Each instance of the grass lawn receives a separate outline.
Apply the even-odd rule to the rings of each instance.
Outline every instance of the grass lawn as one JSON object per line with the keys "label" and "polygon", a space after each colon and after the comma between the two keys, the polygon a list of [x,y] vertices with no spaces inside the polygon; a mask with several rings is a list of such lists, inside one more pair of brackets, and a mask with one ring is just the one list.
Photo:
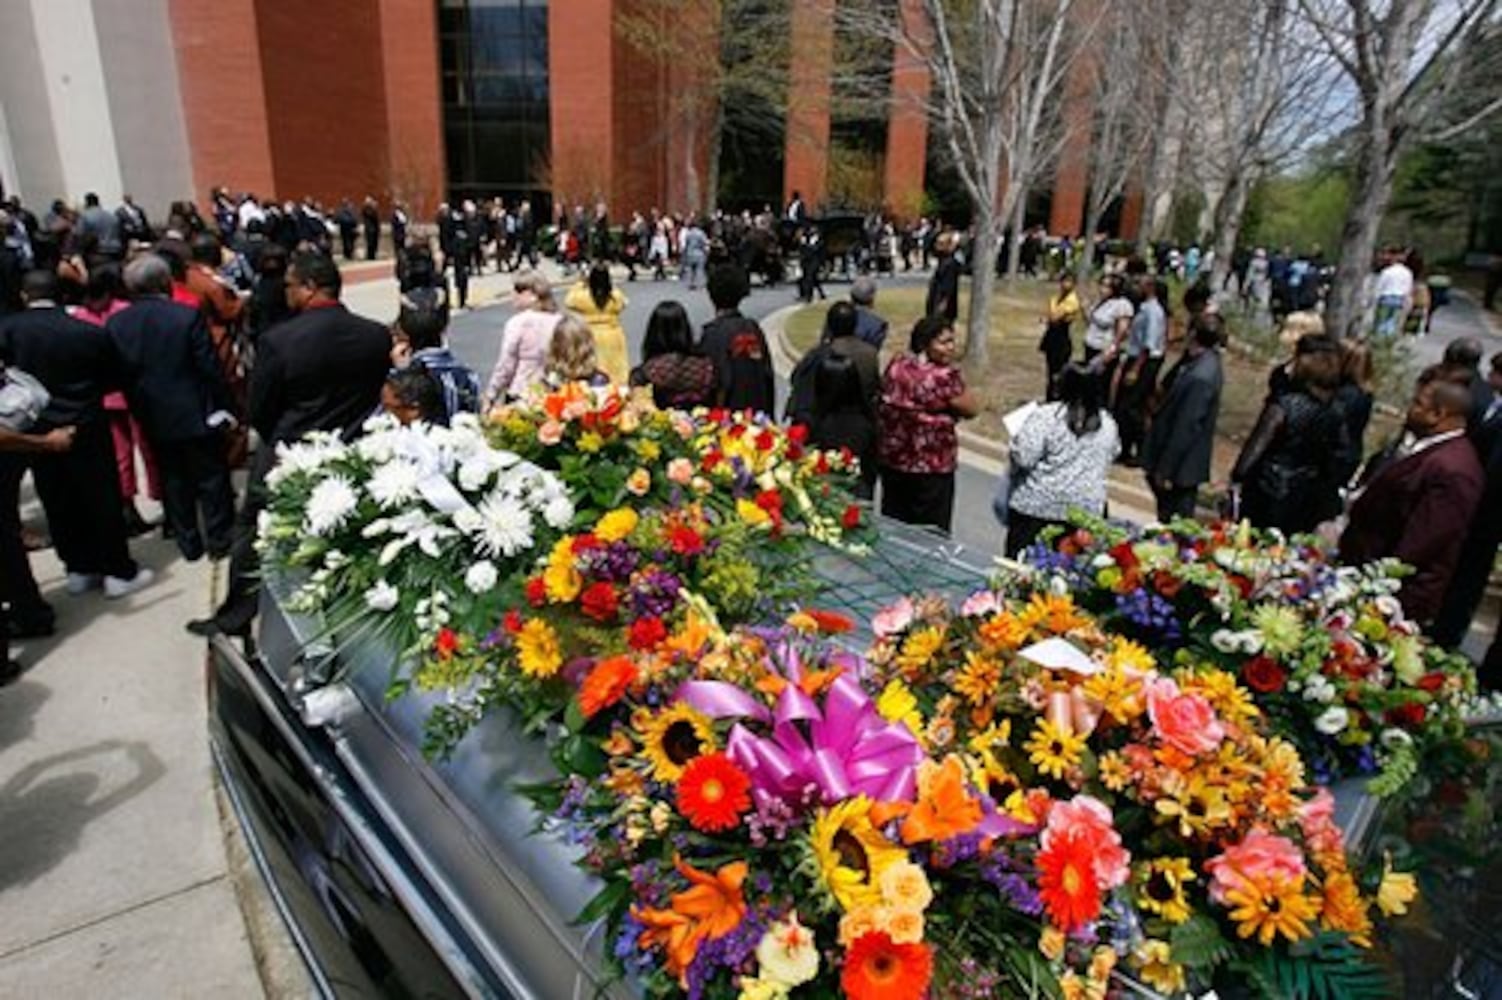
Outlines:
{"label": "grass lawn", "polygon": [[[997,438],[1003,436],[1001,416],[1029,399],[1042,399],[1045,374],[1044,358],[1038,348],[1046,300],[1054,287],[1051,283],[1024,279],[1007,284],[999,282],[993,302],[989,348],[990,364],[984,373],[967,366],[966,379],[983,400],[983,413],[969,426],[978,433]],[[1224,479],[1254,424],[1264,399],[1270,362],[1243,350],[1228,351],[1215,457],[1215,478]],[[883,356],[883,363],[906,346],[908,332],[922,313],[925,291],[922,287],[882,288],[875,309],[890,321],[891,330]],[[805,351],[817,341],[830,300],[803,308],[789,318],[787,329],[788,341],[797,352]],[[1397,422],[1378,413],[1367,433],[1367,446],[1370,451],[1396,429]],[[1176,309],[1170,332],[1170,353],[1163,368],[1164,374],[1174,361],[1183,331],[1183,311]],[[968,290],[962,289],[960,311],[962,321],[968,309]],[[1075,326],[1076,348],[1084,331],[1079,323]],[[1170,300],[1177,303],[1180,294],[1173,292]]]}

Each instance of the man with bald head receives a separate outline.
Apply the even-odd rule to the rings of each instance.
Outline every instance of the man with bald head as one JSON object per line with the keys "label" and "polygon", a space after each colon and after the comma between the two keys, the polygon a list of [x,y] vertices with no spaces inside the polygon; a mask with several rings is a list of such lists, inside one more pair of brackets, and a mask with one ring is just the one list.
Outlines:
{"label": "man with bald head", "polygon": [[1439,611],[1485,486],[1483,471],[1475,450],[1465,434],[1473,403],[1468,385],[1451,367],[1435,366],[1422,373],[1407,414],[1404,437],[1392,454],[1359,488],[1350,508],[1349,523],[1339,542],[1340,558],[1350,565],[1391,557],[1413,566],[1415,572],[1404,579],[1399,595],[1407,616],[1428,629]]}

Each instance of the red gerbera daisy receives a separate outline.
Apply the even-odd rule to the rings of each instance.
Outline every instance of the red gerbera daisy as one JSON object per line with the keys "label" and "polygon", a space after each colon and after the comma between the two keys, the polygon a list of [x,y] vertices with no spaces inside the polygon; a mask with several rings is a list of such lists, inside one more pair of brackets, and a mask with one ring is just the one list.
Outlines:
{"label": "red gerbera daisy", "polygon": [[1101,900],[1100,886],[1095,873],[1094,853],[1087,839],[1069,832],[1052,838],[1048,847],[1039,852],[1036,861],[1039,871],[1039,895],[1053,924],[1067,933],[1087,924],[1099,915]]}
{"label": "red gerbera daisy", "polygon": [[929,947],[921,943],[895,944],[886,933],[875,932],[865,934],[856,939],[845,955],[840,984],[849,1000],[918,1000],[927,992],[932,972],[932,957]]}
{"label": "red gerbera daisy", "polygon": [[677,784],[678,809],[696,829],[707,832],[726,831],[738,825],[741,815],[752,806],[749,795],[750,779],[725,753],[719,752],[696,757],[686,766]]}

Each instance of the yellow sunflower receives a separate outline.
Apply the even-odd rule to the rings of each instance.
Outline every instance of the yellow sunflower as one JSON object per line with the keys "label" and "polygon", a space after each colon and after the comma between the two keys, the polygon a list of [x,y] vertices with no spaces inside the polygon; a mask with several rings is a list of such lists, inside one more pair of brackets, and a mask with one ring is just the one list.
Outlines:
{"label": "yellow sunflower", "polygon": [[1179,924],[1188,919],[1192,912],[1185,895],[1185,884],[1198,878],[1187,858],[1175,857],[1171,858],[1157,858],[1138,868],[1138,899],[1143,908],[1162,917],[1171,924]]}
{"label": "yellow sunflower", "polygon": [[639,733],[642,744],[642,756],[650,765],[655,779],[665,782],[676,782],[681,776],[686,765],[694,759],[717,749],[716,739],[710,719],[683,702],[675,702],[666,709],[639,720]]}
{"label": "yellow sunflower", "polygon": [[1336,871],[1326,875],[1322,888],[1322,909],[1320,915],[1320,923],[1324,928],[1348,934],[1353,942],[1359,946],[1368,948],[1372,946],[1372,923],[1368,914],[1368,903],[1361,895],[1355,880],[1347,871]]}
{"label": "yellow sunflower", "polygon": [[1086,743],[1085,739],[1068,730],[1055,725],[1051,720],[1043,719],[1039,723],[1024,747],[1028,752],[1030,761],[1038,768],[1039,773],[1060,780],[1070,770],[1079,765]]}
{"label": "yellow sunflower", "polygon": [[907,677],[916,676],[930,661],[942,646],[944,639],[944,630],[938,626],[928,626],[912,633],[904,639],[898,659],[897,665]]}
{"label": "yellow sunflower", "polygon": [[523,673],[534,678],[545,678],[553,676],[561,667],[563,662],[561,650],[557,634],[548,623],[540,619],[533,618],[525,622],[514,638],[518,664]]}
{"label": "yellow sunflower", "polygon": [[878,906],[882,903],[881,882],[883,874],[893,865],[906,860],[907,852],[884,836],[875,826],[870,817],[872,801],[862,794],[818,812],[809,834],[809,842],[816,870],[825,887],[845,911]]}
{"label": "yellow sunflower", "polygon": [[1142,679],[1129,677],[1121,665],[1108,662],[1106,669],[1088,678],[1082,686],[1085,696],[1101,705],[1103,711],[1121,722],[1129,722],[1141,715],[1145,709]]}
{"label": "yellow sunflower", "polygon": [[1261,879],[1244,879],[1226,891],[1225,898],[1231,909],[1230,916],[1238,925],[1236,934],[1243,939],[1255,936],[1263,947],[1270,946],[1279,934],[1293,942],[1312,936],[1308,923],[1320,914],[1320,901],[1304,893],[1304,877],[1293,878],[1272,876]]}
{"label": "yellow sunflower", "polygon": [[1164,796],[1156,801],[1155,808],[1160,817],[1178,826],[1180,835],[1187,838],[1201,836],[1216,827],[1228,824],[1232,819],[1231,810],[1224,793],[1220,788],[1207,784],[1201,776],[1193,775],[1186,779],[1178,774],[1170,774],[1164,781]]}

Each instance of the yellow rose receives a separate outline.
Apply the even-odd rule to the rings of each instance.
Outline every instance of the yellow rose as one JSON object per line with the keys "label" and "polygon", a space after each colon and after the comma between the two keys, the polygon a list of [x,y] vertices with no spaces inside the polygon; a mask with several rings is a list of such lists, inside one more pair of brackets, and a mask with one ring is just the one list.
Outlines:
{"label": "yellow rose", "polygon": [[652,463],[657,461],[661,454],[660,446],[654,441],[648,440],[642,440],[637,444],[636,449],[641,460],[648,463]]}
{"label": "yellow rose", "polygon": [[922,942],[924,934],[924,916],[920,910],[903,907],[885,907],[880,910],[881,920],[881,929],[897,944],[916,944]]}
{"label": "yellow rose", "polygon": [[604,542],[615,542],[628,537],[636,528],[639,522],[639,518],[636,512],[629,508],[617,508],[603,515],[596,524],[594,534]]}
{"label": "yellow rose", "polygon": [[574,567],[573,540],[571,536],[564,536],[554,546],[543,574],[544,583],[548,599],[555,603],[573,601],[579,593],[582,585],[580,576]]}
{"label": "yellow rose", "polygon": [[1057,928],[1051,926],[1044,929],[1039,942],[1039,948],[1042,955],[1050,961],[1054,961],[1062,956],[1065,944],[1065,937],[1062,931]]}
{"label": "yellow rose", "polygon": [[631,473],[626,482],[625,487],[628,492],[636,496],[644,496],[651,487],[651,477],[649,472],[644,468],[639,467]]}
{"label": "yellow rose", "polygon": [[789,995],[789,990],[787,986],[775,981],[743,976],[741,980],[741,991],[737,1000],[785,1000]]}
{"label": "yellow rose", "polygon": [[904,861],[890,866],[880,875],[879,884],[884,900],[892,907],[912,910],[920,912],[926,909],[933,898],[933,892],[923,869],[913,863]]}
{"label": "yellow rose", "polygon": [[874,933],[880,929],[880,914],[875,907],[862,907],[848,911],[841,919],[838,930],[838,940],[841,946],[848,948],[861,937],[869,933]]}

